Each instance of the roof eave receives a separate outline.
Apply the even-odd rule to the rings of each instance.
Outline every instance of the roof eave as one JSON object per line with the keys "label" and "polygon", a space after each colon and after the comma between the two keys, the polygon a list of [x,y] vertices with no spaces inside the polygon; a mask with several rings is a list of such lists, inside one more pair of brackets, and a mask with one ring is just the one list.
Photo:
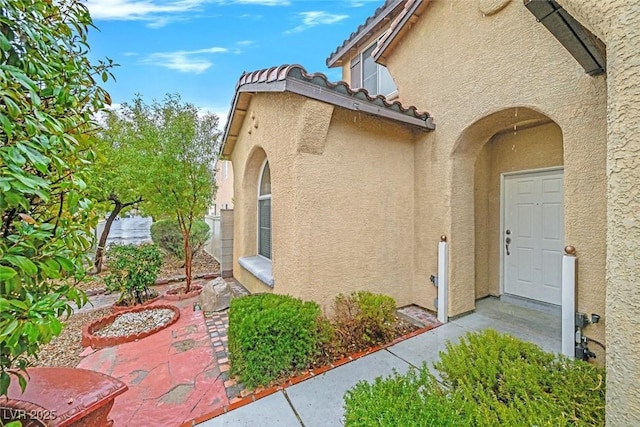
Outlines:
{"label": "roof eave", "polygon": [[285,90],[306,97],[354,111],[360,111],[407,124],[425,131],[430,131],[435,129],[435,125],[430,116],[424,118],[415,117],[385,108],[367,100],[361,100],[315,85],[311,83],[292,78],[287,78]]}
{"label": "roof eave", "polygon": [[257,93],[276,93],[289,92],[330,104],[353,111],[358,111],[405,124],[423,131],[431,131],[436,129],[432,117],[425,113],[419,117],[390,109],[376,103],[376,97],[372,100],[364,98],[358,98],[334,91],[327,87],[323,87],[313,83],[287,76],[284,80],[247,83],[238,87],[235,94],[228,120],[225,126],[220,154],[221,159],[228,159],[232,153],[250,103],[250,98]]}
{"label": "roof eave", "polygon": [[375,61],[383,65],[386,65],[386,59],[391,48],[397,44],[401,35],[405,33],[405,31],[409,29],[409,24],[415,23],[420,16],[421,16],[429,2],[429,0],[416,0],[413,2],[407,4],[410,6],[401,12],[396,19],[400,19],[398,23],[392,23],[392,25],[388,31],[381,39],[378,43],[378,47],[374,51],[372,55]]}
{"label": "roof eave", "polygon": [[606,48],[605,44],[574,18],[560,5],[554,0],[524,0],[525,7],[536,17],[537,21],[543,24],[577,61],[584,69],[587,74],[594,76],[606,73]]}
{"label": "roof eave", "polygon": [[355,36],[345,41],[342,46],[332,53],[326,60],[326,65],[330,68],[342,65],[342,61],[345,56],[352,51],[357,48],[362,40],[371,36],[375,31],[379,31],[383,26],[382,24],[388,22],[393,15],[397,15],[397,12],[402,9],[401,7],[405,0],[396,0],[391,3],[378,15],[373,17],[369,23],[363,28],[358,30]]}

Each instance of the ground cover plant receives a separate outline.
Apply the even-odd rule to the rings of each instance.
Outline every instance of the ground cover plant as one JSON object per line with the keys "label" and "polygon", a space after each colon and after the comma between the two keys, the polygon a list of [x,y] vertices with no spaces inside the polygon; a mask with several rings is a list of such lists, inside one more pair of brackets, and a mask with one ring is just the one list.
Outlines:
{"label": "ground cover plant", "polygon": [[394,338],[417,329],[412,325],[395,318],[395,302],[392,297],[366,292],[357,292],[347,296],[339,294],[334,303],[334,315],[329,319],[323,315],[319,306],[313,302],[307,302],[284,295],[262,294],[232,300],[229,312],[229,349],[232,375],[236,375],[245,387],[253,388],[284,380],[310,368],[325,365],[340,358],[390,341]]}
{"label": "ground cover plant", "polygon": [[441,360],[433,365],[442,378],[440,384],[424,365],[419,369],[412,369],[405,375],[395,374],[387,378],[377,378],[374,383],[360,382],[345,394],[345,425],[349,427],[415,425],[460,426],[604,426],[605,396],[605,371],[593,365],[545,352],[535,345],[488,329],[480,333],[470,333],[457,344],[448,343],[446,352],[441,352]]}

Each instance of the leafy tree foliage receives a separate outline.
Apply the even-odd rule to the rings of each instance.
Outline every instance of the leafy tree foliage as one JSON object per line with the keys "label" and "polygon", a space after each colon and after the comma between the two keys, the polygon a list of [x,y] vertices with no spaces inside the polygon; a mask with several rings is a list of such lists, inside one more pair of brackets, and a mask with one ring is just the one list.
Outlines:
{"label": "leafy tree foliage", "polygon": [[26,380],[22,372],[27,364],[27,357],[35,355],[42,344],[46,343],[61,331],[60,316],[71,311],[70,301],[83,304],[87,297],[73,287],[84,276],[87,263],[86,252],[90,247],[90,230],[95,221],[92,202],[89,197],[87,166],[94,158],[90,141],[95,126],[92,115],[110,101],[108,94],[96,84],[94,77],[109,78],[110,61],[93,64],[85,57],[88,50],[87,31],[93,25],[85,4],[75,0],[0,0],[0,315],[0,394],[6,394],[11,378],[16,375],[21,386],[26,387]]}
{"label": "leafy tree foliage", "polygon": [[214,114],[202,114],[194,105],[182,101],[179,95],[172,94],[165,97],[161,102],[156,101],[147,105],[139,95],[131,103],[124,104],[114,117],[108,126],[119,128],[119,144],[128,147],[134,147],[136,164],[128,173],[128,179],[142,184],[141,191],[145,199],[141,207],[143,213],[152,215],[155,220],[164,219],[173,219],[177,222],[182,238],[184,251],[185,271],[188,292],[191,284],[191,269],[193,253],[190,236],[195,223],[203,217],[212,201],[215,190],[214,167],[219,142],[218,117]]}
{"label": "leafy tree foliage", "polygon": [[142,189],[143,185],[136,177],[141,159],[135,143],[138,138],[136,134],[138,130],[129,117],[125,117],[116,110],[103,111],[102,116],[105,120],[104,127],[97,136],[95,148],[97,155],[92,167],[93,187],[100,212],[108,213],[104,228],[98,242],[94,263],[95,273],[101,273],[104,250],[110,229],[114,221],[118,216],[139,205],[143,200]]}

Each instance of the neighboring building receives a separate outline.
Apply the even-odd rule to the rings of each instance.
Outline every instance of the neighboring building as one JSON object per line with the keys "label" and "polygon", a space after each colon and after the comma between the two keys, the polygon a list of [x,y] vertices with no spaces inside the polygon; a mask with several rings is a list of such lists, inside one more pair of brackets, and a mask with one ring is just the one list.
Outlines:
{"label": "neighboring building", "polygon": [[232,162],[228,160],[218,160],[216,167],[216,172],[215,179],[217,188],[213,204],[210,210],[209,214],[213,216],[219,216],[222,209],[233,209],[233,169]]}
{"label": "neighboring building", "polygon": [[[640,108],[640,8],[635,2],[566,0],[497,0],[459,1],[389,0],[328,58],[328,66],[342,66],[345,83],[330,83],[322,74],[310,74],[298,66],[282,66],[243,74],[238,83],[223,140],[222,155],[234,163],[234,276],[253,292],[277,292],[314,300],[327,307],[336,294],[365,289],[392,295],[399,305],[413,303],[432,309],[436,290],[428,281],[437,271],[437,249],[441,234],[449,239],[448,316],[456,316],[474,310],[476,299],[491,295],[512,295],[557,307],[561,306],[561,259],[567,244],[577,248],[577,311],[602,315],[602,322],[589,326],[588,335],[607,344],[607,423],[614,426],[640,424],[640,339],[637,330],[640,317],[640,292],[638,287],[640,243]],[[372,97],[361,86],[389,96]]]}

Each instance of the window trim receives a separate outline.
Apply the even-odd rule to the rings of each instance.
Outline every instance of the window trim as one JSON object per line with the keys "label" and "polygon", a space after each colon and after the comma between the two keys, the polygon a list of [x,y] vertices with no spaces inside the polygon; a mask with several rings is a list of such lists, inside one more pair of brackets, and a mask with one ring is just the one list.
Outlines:
{"label": "window trim", "polygon": [[[260,253],[260,201],[265,200],[271,200],[272,196],[271,191],[269,194],[261,195],[262,181],[264,175],[264,171],[266,167],[269,163],[267,158],[265,158],[261,166],[259,175],[258,180],[257,192],[256,219],[256,255],[272,262],[272,258],[268,258]],[[271,239],[270,250],[271,257],[273,257],[272,250],[273,245]],[[270,229],[272,233],[272,221],[270,221]]]}

